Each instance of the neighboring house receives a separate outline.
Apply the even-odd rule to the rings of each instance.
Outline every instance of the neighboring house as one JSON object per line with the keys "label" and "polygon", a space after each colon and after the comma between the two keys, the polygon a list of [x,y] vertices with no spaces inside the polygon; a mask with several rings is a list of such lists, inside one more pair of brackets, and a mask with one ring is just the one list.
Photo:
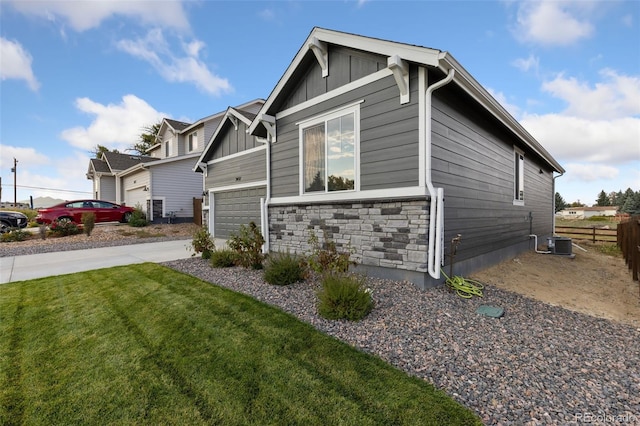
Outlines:
{"label": "neighboring house", "polygon": [[557,215],[567,219],[586,219],[595,216],[617,216],[618,206],[595,206],[593,207],[575,207],[567,208],[558,212]]}
{"label": "neighboring house", "polygon": [[[352,249],[361,270],[376,276],[410,280],[422,287],[442,282],[440,267],[451,262],[450,242],[457,234],[463,236],[455,254],[454,274],[463,275],[534,247],[531,233],[543,238],[553,234],[554,173],[565,173],[561,166],[448,52],[324,29],[314,28],[250,125],[249,134],[269,141],[264,149],[257,145],[251,155],[228,154],[231,164],[216,176],[215,156],[206,159],[208,190],[220,179],[232,179],[221,186],[240,190],[264,188],[265,195],[237,193],[244,198],[262,198],[261,221],[266,250],[308,252],[310,231],[331,238],[339,246]],[[266,157],[264,176],[252,165],[263,152]],[[242,187],[250,170],[253,186]],[[213,223],[218,212],[214,204]]]}
{"label": "neighboring house", "polygon": [[[146,211],[148,219],[155,222],[162,221],[171,216],[178,222],[194,221],[194,199],[202,200],[203,196],[203,180],[201,176],[193,172],[193,167],[201,156],[206,145],[226,115],[227,111],[223,111],[198,120],[194,124],[164,118],[162,122],[156,138],[156,143],[151,149],[149,153],[153,160],[135,165],[117,174],[117,197],[128,205],[134,206],[139,205]],[[253,101],[239,107],[256,111],[261,106],[263,101]]]}
{"label": "neighboring house", "polygon": [[202,198],[202,183],[200,178],[192,172],[193,163],[201,154],[206,136],[211,134],[218,125],[223,113],[218,113],[199,120],[194,123],[187,123],[166,118],[162,122],[156,137],[156,143],[149,151],[152,161],[137,164],[117,174],[116,191],[118,199],[126,205],[139,206],[146,213],[149,220],[155,223],[170,219],[177,222],[190,222],[194,220],[194,198]]}
{"label": "neighboring house", "polygon": [[92,180],[92,197],[101,200],[118,203],[117,190],[117,183],[116,175],[120,172],[124,170],[155,159],[148,156],[133,155],[108,151],[101,154],[99,158],[90,159],[88,170],[86,175],[88,180]]}
{"label": "neighboring house", "polygon": [[258,99],[234,108],[228,108],[215,132],[209,140],[193,170],[203,173],[201,190],[207,195],[203,209],[203,220],[213,236],[220,238],[228,238],[231,232],[237,231],[241,224],[247,224],[252,221],[259,225],[261,224],[261,201],[266,195],[267,176],[266,178],[266,140],[249,135],[247,131],[256,114],[264,104],[264,100]]}

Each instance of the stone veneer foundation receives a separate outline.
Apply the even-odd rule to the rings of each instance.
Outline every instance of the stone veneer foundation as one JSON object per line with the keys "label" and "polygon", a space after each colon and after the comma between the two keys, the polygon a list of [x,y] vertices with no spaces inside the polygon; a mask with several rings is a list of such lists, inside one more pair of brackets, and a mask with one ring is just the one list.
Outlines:
{"label": "stone veneer foundation", "polygon": [[427,269],[427,251],[429,216],[428,201],[421,199],[378,202],[362,202],[298,205],[269,206],[269,218],[270,250],[278,252],[287,251],[308,254],[311,250],[308,239],[313,231],[322,243],[325,237],[334,241],[339,249],[353,251],[351,259],[357,262],[361,268],[374,275],[383,277],[408,279],[422,287]]}

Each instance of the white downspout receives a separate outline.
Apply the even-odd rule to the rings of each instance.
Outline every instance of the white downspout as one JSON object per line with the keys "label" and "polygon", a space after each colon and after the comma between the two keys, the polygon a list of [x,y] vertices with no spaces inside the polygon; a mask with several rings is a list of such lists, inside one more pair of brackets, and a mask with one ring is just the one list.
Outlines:
{"label": "white downspout", "polygon": [[269,253],[270,247],[269,229],[268,212],[268,208],[270,203],[271,195],[271,171],[270,167],[271,147],[271,137],[267,134],[266,149],[266,178],[267,182],[266,191],[266,197],[263,202],[262,222],[263,235],[264,241],[263,249],[263,253]]}
{"label": "white downspout", "polygon": [[428,240],[428,272],[431,277],[435,279],[440,279],[440,265],[442,257],[442,241],[444,233],[443,188],[434,188],[431,175],[432,161],[432,93],[436,90],[452,81],[455,73],[455,69],[451,68],[448,73],[447,77],[435,83],[427,88],[425,99],[425,154],[426,160],[425,165],[426,185],[429,193],[430,199],[429,235]]}

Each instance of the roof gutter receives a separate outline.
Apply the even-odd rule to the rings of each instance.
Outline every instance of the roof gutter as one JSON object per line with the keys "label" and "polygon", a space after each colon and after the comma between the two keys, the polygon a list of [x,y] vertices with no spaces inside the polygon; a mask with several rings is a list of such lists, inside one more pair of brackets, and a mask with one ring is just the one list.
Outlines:
{"label": "roof gutter", "polygon": [[[434,91],[444,86],[452,81],[455,75],[455,68],[450,68],[445,78],[433,84],[426,89],[424,110],[425,170],[425,182],[430,198],[430,208],[428,242],[428,272],[431,277],[437,280],[440,279],[440,268],[442,263],[443,255],[444,221],[444,192],[443,188],[435,188],[432,181],[432,95]],[[427,80],[426,70],[422,69],[425,74],[423,79]]]}

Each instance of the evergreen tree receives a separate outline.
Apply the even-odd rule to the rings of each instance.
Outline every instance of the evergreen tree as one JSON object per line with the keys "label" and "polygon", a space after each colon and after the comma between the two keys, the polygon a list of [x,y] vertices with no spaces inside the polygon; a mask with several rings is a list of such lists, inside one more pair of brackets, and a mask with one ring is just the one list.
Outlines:
{"label": "evergreen tree", "polygon": [[566,202],[561,195],[557,192],[555,194],[555,213],[565,209],[567,207],[567,203]]}
{"label": "evergreen tree", "polygon": [[624,194],[621,190],[617,192],[615,196],[615,205],[619,207],[617,208],[620,210],[624,204],[624,198],[625,198]]}
{"label": "evergreen tree", "polygon": [[628,189],[624,192],[619,192],[620,196],[618,198],[618,204],[620,211],[624,213],[625,211],[623,210],[628,198],[633,196],[636,193],[630,188],[626,188]]}
{"label": "evergreen tree", "polygon": [[137,143],[133,144],[129,150],[136,151],[139,155],[148,155],[150,148],[156,144],[156,138],[161,126],[162,122],[159,122],[152,125],[148,125],[143,128],[143,132],[139,135],[139,139]]}
{"label": "evergreen tree", "polygon": [[603,189],[599,194],[597,200],[596,199],[597,206],[608,206],[610,205],[610,201],[608,196]]}
{"label": "evergreen tree", "polygon": [[627,213],[633,216],[636,215],[640,215],[640,190],[639,192],[628,195],[626,197],[624,205],[621,210],[623,213]]}

